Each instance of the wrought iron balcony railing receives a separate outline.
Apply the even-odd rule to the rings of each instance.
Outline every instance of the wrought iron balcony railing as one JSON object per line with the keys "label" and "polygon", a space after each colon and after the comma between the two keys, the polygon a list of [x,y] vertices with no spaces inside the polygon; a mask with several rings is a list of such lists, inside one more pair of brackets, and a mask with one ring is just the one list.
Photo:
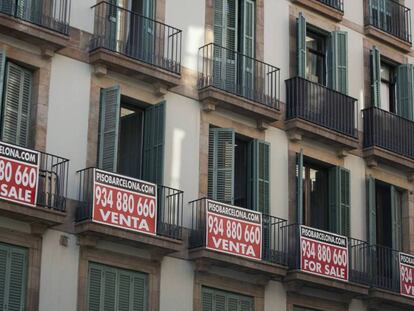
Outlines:
{"label": "wrought iron balcony railing", "polygon": [[146,17],[129,10],[114,5],[107,2],[101,2],[92,7],[95,13],[95,18],[94,33],[90,42],[90,51],[103,48],[160,68],[176,74],[181,74],[181,55],[182,31],[173,27]]}
{"label": "wrought iron balcony railing", "polygon": [[412,42],[411,25],[411,10],[408,8],[393,0],[365,0],[366,13],[365,16],[365,25],[371,25],[404,41],[410,43]]}
{"label": "wrought iron balcony railing", "polygon": [[200,47],[198,55],[198,87],[201,89],[211,86],[230,93],[264,105],[275,109],[279,109],[280,84],[280,69],[276,67],[240,53],[212,43]]}
{"label": "wrought iron balcony railing", "polygon": [[388,247],[377,245],[371,245],[371,259],[370,266],[372,270],[372,286],[378,288],[396,292],[399,293],[400,291],[400,276],[399,257],[399,253],[398,251]]}
{"label": "wrought iron balcony railing", "polygon": [[[163,236],[178,240],[182,240],[183,208],[183,191],[160,185],[157,185],[157,235]],[[79,199],[76,214],[76,221],[79,222],[86,220],[92,220],[93,205],[93,195],[94,191],[93,187],[94,175],[94,168],[89,168],[78,171],[80,179],[79,182]]]}
{"label": "wrought iron balcony railing", "polygon": [[69,35],[69,27],[71,4],[71,0],[45,0],[41,1],[35,0],[2,0],[0,3],[0,12],[31,23],[65,35]]}
{"label": "wrought iron balcony railing", "polygon": [[409,158],[414,160],[414,122],[387,111],[374,107],[363,109],[364,135],[364,140],[363,144],[364,148],[367,148],[376,146]]}
{"label": "wrought iron balcony railing", "polygon": [[[262,260],[268,262],[283,265],[287,265],[287,248],[285,232],[280,229],[287,225],[287,221],[283,219],[268,215],[262,214]],[[205,198],[200,199],[189,202],[189,206],[191,210],[191,230],[189,243],[191,248],[206,247],[206,236],[207,232],[206,223],[206,205],[207,199]]]}
{"label": "wrought iron balcony railing", "polygon": [[287,103],[286,120],[299,118],[329,129],[348,136],[357,138],[356,122],[357,106],[356,104],[357,100],[339,92],[335,91],[320,84],[312,82],[300,77],[296,77],[286,80],[287,94]]}
{"label": "wrought iron balcony railing", "polygon": [[344,7],[343,0],[316,0],[324,4],[337,10],[342,12],[344,11]]}

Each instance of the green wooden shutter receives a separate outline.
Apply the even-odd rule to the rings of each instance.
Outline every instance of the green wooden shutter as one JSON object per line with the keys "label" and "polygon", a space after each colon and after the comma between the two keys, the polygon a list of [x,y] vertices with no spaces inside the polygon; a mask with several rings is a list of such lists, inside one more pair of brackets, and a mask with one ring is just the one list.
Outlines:
{"label": "green wooden shutter", "polygon": [[130,310],[131,300],[131,295],[133,294],[131,285],[132,283],[132,279],[131,275],[127,272],[121,270],[119,274],[118,285],[117,305],[119,311],[128,311]]}
{"label": "green wooden shutter", "polygon": [[104,278],[103,289],[103,310],[116,310],[117,286],[117,273],[115,269],[113,268],[106,267],[104,270],[104,275],[103,273]]}
{"label": "green wooden shutter", "polygon": [[248,192],[248,204],[250,209],[269,215],[270,203],[270,144],[260,140],[254,140],[249,143],[248,174],[249,185]]}
{"label": "green wooden shutter", "polygon": [[131,311],[142,311],[147,310],[148,282],[148,277],[143,274],[135,273],[132,277],[132,293],[133,291],[132,298],[132,309],[129,310]]}
{"label": "green wooden shutter", "polygon": [[402,213],[401,194],[396,188],[395,186],[391,186],[391,210],[392,232],[392,248],[399,251],[402,250]]}
{"label": "green wooden shutter", "polygon": [[2,139],[6,142],[23,146],[28,146],[29,136],[30,108],[31,110],[33,76],[31,72],[15,64],[8,62],[6,66],[6,78],[5,93],[3,103],[2,132]]}
{"label": "green wooden shutter", "polygon": [[118,150],[119,131],[120,117],[120,107],[121,95],[119,86],[101,89],[100,108],[99,144],[98,163],[99,168],[110,171],[117,172]]}
{"label": "green wooden shutter", "polygon": [[254,311],[254,298],[229,292],[217,289],[202,287],[202,298],[201,303],[202,311]]}
{"label": "green wooden shutter", "polygon": [[100,311],[101,302],[103,295],[102,291],[103,287],[103,270],[102,266],[94,264],[90,264],[89,267],[88,279],[89,277],[88,286],[88,294],[87,307],[88,311]]}
{"label": "green wooden shutter", "polygon": [[213,301],[214,297],[214,294],[210,291],[204,288],[202,290],[202,298],[201,303],[202,311],[214,311]]}
{"label": "green wooden shutter", "polygon": [[164,156],[165,134],[165,101],[161,102],[161,103],[151,106],[145,110],[144,131],[143,177],[144,180],[159,184],[163,184]]}
{"label": "green wooden shutter", "polygon": [[380,90],[381,82],[381,60],[380,53],[378,48],[374,46],[372,50],[370,52],[371,74],[371,90],[372,106],[376,107],[380,107],[381,105],[381,94]]}
{"label": "green wooden shutter", "polygon": [[253,59],[255,54],[255,1],[249,0],[243,0],[242,4],[243,20],[242,28],[243,30],[243,36],[242,40],[243,46],[243,54],[250,57],[242,57],[242,66],[241,71],[242,75],[242,94],[248,98],[252,99],[254,95],[254,63]]}
{"label": "green wooden shutter", "polygon": [[349,236],[350,232],[350,173],[347,169],[340,167],[334,167],[330,169],[329,174],[329,231],[346,236]]}
{"label": "green wooden shutter", "polygon": [[1,307],[7,306],[6,310],[10,310],[23,311],[25,308],[25,301],[27,277],[27,249],[0,243],[0,299]]}
{"label": "green wooden shutter", "polygon": [[215,200],[233,205],[234,195],[234,156],[235,134],[233,129],[214,128],[210,128],[209,137],[209,149],[208,172],[208,197]]}
{"label": "green wooden shutter", "polygon": [[376,245],[376,191],[375,180],[373,177],[369,176],[367,180],[367,191],[366,195],[367,197],[368,225],[368,240],[369,244],[374,245]]}
{"label": "green wooden shutter", "polygon": [[414,80],[413,76],[414,72],[414,66],[411,64],[404,64],[397,67],[397,83],[396,81],[397,88],[397,99],[396,110],[397,114],[403,117],[414,121],[414,107],[413,109],[414,101]]}
{"label": "green wooden shutter", "polygon": [[2,114],[3,100],[3,93],[5,77],[6,58],[6,53],[4,50],[0,49],[0,119]]}
{"label": "green wooden shutter", "polygon": [[303,155],[303,150],[301,150],[300,153],[296,153],[296,208],[296,220],[298,224],[304,224],[303,209]]}
{"label": "green wooden shutter", "polygon": [[155,34],[155,30],[154,15],[154,0],[143,0],[143,15],[149,19],[143,19],[143,31],[144,29],[143,38],[143,44],[142,48],[144,52],[144,60],[151,62],[154,56],[154,46],[155,42],[154,38]]}
{"label": "green wooden shutter", "polygon": [[328,61],[328,86],[333,89],[344,94],[348,94],[348,40],[348,36],[347,32],[343,31],[333,31],[330,36],[330,45]]}
{"label": "green wooden shutter", "polygon": [[306,20],[302,13],[299,13],[299,16],[297,20],[297,74],[299,77],[306,78],[306,29],[307,25],[306,24]]}

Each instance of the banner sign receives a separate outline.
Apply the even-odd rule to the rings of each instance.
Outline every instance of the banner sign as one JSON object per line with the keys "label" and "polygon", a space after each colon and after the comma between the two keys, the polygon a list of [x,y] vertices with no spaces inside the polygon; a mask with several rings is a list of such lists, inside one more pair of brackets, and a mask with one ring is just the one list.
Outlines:
{"label": "banner sign", "polygon": [[301,270],[305,272],[338,280],[348,281],[349,270],[348,247],[348,241],[347,237],[342,236],[328,232],[304,226],[299,226],[300,234],[300,265]]}
{"label": "banner sign", "polygon": [[32,207],[36,206],[38,189],[40,153],[36,151],[31,150],[2,142],[0,142],[0,198],[8,201]]}
{"label": "banner sign", "polygon": [[157,185],[136,179],[104,171],[98,169],[94,169],[93,192],[93,209],[92,220],[95,222],[120,228],[153,235],[156,235],[157,215]]}
{"label": "banner sign", "polygon": [[262,217],[261,213],[217,202],[210,200],[206,200],[206,248],[217,251],[258,260],[262,259]]}
{"label": "banner sign", "polygon": [[400,291],[401,295],[409,297],[414,298],[414,283],[413,279],[414,269],[414,256],[402,253],[399,253],[400,280]]}

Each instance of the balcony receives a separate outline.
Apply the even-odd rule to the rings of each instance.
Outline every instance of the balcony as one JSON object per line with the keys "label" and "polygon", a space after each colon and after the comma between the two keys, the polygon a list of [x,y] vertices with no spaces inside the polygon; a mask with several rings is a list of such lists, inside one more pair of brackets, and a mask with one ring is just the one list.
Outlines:
{"label": "balcony", "polygon": [[[141,247],[157,252],[157,254],[166,254],[181,250],[182,246],[183,196],[183,191],[159,185],[154,185],[156,189],[156,214],[153,227],[154,232],[150,233],[132,229],[134,222],[145,218],[145,208],[140,203],[142,198],[135,199],[130,194],[139,195],[139,192],[130,190],[122,191],[123,187],[116,188],[106,185],[106,189],[101,192],[97,192],[95,174],[96,168],[88,168],[78,172],[80,178],[79,183],[79,199],[76,211],[76,222],[75,229],[77,233],[84,237],[95,240],[104,239]],[[106,209],[102,209],[105,213],[114,211],[116,214],[110,216],[105,219],[111,219],[120,225],[104,223],[104,219],[98,219],[94,213],[94,209],[98,209],[97,204],[94,200],[98,200],[98,193],[102,195],[102,200],[108,200],[112,205],[106,205]],[[131,208],[130,213],[137,217],[128,220],[126,214],[121,215],[122,207],[118,203],[117,195],[121,198],[125,196],[128,201],[123,207]],[[98,170],[104,174],[117,178],[122,182],[132,183],[129,177]],[[122,226],[121,221],[125,224],[130,223],[130,227]],[[141,181],[146,188],[149,183]],[[107,198],[103,196],[104,191],[108,194]],[[115,190],[109,195],[109,189]]]}
{"label": "balcony", "polygon": [[401,168],[404,170],[410,170],[414,169],[414,122],[384,110],[374,107],[363,109],[364,131],[364,138],[363,142],[364,152],[364,156],[370,166],[377,166],[379,162]]}
{"label": "balcony", "polygon": [[301,5],[307,7],[307,8],[334,20],[336,21],[340,21],[343,19],[344,11],[344,7],[343,0],[293,0],[293,2]]}
{"label": "balcony", "polygon": [[97,74],[105,74],[108,69],[127,75],[132,75],[149,83],[158,83],[165,87],[178,85],[181,73],[181,55],[182,31],[178,29],[106,2],[100,2],[92,7],[95,16],[94,33],[90,41],[90,62],[95,66]]}
{"label": "balcony", "polygon": [[[368,295],[368,291],[371,280],[369,266],[370,250],[367,243],[356,239],[348,238],[348,244],[346,248],[348,252],[348,273],[346,281],[333,276],[323,276],[317,273],[307,271],[301,267],[301,258],[303,254],[301,254],[304,250],[301,240],[300,225],[292,224],[282,228],[287,238],[288,244],[289,254],[288,258],[289,272],[284,280],[286,289],[291,292],[301,293],[317,291],[325,296],[329,295],[329,299],[337,300],[343,302],[349,303],[352,298],[363,295]],[[319,262],[323,262],[323,260],[315,260]],[[319,230],[311,228],[312,230],[319,231]],[[316,246],[314,251],[317,252]]]}
{"label": "balcony", "polygon": [[410,52],[412,43],[411,24],[411,10],[408,8],[402,5],[397,1],[391,0],[364,0],[365,20],[365,33],[370,36],[393,46],[406,52]]}
{"label": "balcony", "polygon": [[280,71],[278,68],[250,57],[212,43],[199,48],[198,57],[198,79],[199,97],[204,106],[204,110],[209,111],[214,110],[216,106],[224,108],[259,120],[263,120],[267,122],[273,122],[280,119],[279,103],[280,85]]}
{"label": "balcony", "polygon": [[291,140],[301,140],[303,136],[334,145],[342,149],[354,149],[358,147],[359,143],[356,123],[357,107],[357,100],[341,93],[328,88],[324,86],[299,77],[294,77],[286,81],[287,93],[286,119],[285,126]]}
{"label": "balcony", "polygon": [[[189,257],[196,262],[198,269],[207,269],[211,266],[225,267],[257,276],[266,278],[279,279],[286,275],[287,253],[287,247],[285,237],[280,229],[287,224],[286,220],[267,215],[261,214],[262,220],[262,237],[260,245],[261,252],[258,252],[256,258],[252,258],[245,255],[232,253],[231,251],[213,249],[207,245],[207,236],[209,230],[205,221],[210,221],[210,217],[207,217],[207,204],[213,204],[222,205],[221,203],[203,198],[188,203],[191,210],[191,224],[189,244]],[[249,210],[230,206],[230,209],[234,208],[249,213],[256,213]],[[227,226],[222,224],[225,231]]]}
{"label": "balcony", "polygon": [[69,38],[70,25],[69,27],[71,0],[46,0],[42,1],[20,0],[5,0],[0,2],[0,31],[7,35],[10,35],[23,40],[40,46],[45,49],[55,51],[66,46]]}
{"label": "balcony", "polygon": [[[7,177],[1,181],[2,186],[8,185],[9,196],[7,201],[2,194],[3,200],[0,201],[0,215],[31,223],[39,223],[46,227],[57,225],[63,223],[66,215],[66,209],[67,201],[66,197],[69,160],[50,154],[22,148],[12,145],[0,142],[0,153],[4,155],[7,153],[10,155],[16,151],[2,153],[6,150],[17,150],[23,154],[31,154],[38,158],[38,170],[31,165],[22,160],[13,160],[13,157],[0,155],[0,164],[7,168],[14,168],[10,170],[9,181]],[[37,188],[37,192],[32,200],[26,200],[22,194]],[[28,172],[32,173],[33,169],[33,186],[23,185],[30,175],[26,175]],[[12,196],[12,188],[17,189]]]}

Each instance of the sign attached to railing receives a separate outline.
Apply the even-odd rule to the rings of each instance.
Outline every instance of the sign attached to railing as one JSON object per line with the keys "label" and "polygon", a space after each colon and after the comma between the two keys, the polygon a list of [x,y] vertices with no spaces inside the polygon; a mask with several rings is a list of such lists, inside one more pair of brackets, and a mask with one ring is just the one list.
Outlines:
{"label": "sign attached to railing", "polygon": [[210,200],[206,200],[206,248],[217,251],[258,260],[262,259],[262,217],[261,213],[225,204]]}
{"label": "sign attached to railing", "polygon": [[349,271],[348,246],[348,241],[347,237],[342,236],[328,232],[304,226],[300,226],[300,269],[305,272],[343,281],[348,281]]}
{"label": "sign attached to railing", "polygon": [[120,228],[153,235],[156,235],[157,215],[157,185],[136,179],[104,171],[98,169],[94,169],[93,190],[93,205],[92,220],[95,222]]}
{"label": "sign attached to railing", "polygon": [[414,298],[414,282],[413,278],[414,274],[414,256],[408,254],[400,253],[399,252],[399,257],[400,279],[400,291],[401,295],[409,297]]}
{"label": "sign attached to railing", "polygon": [[32,207],[36,206],[38,189],[39,171],[40,153],[36,151],[1,142],[0,143],[0,198],[8,201]]}

